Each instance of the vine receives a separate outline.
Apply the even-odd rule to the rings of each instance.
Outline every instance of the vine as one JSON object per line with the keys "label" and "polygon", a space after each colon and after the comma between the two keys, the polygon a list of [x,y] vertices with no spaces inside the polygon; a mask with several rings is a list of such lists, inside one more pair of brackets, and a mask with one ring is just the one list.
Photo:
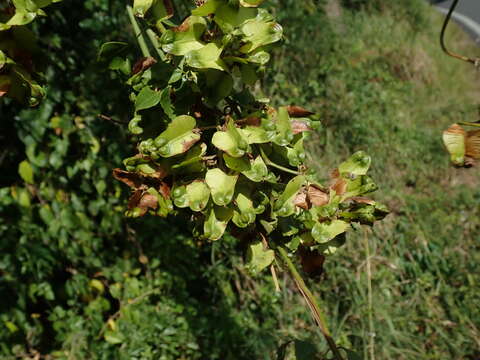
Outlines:
{"label": "vine", "polygon": [[254,275],[269,267],[275,279],[275,265],[285,264],[310,308],[336,360],[343,358],[329,332],[319,305],[289,258],[295,253],[301,256],[322,256],[332,254],[345,243],[345,234],[353,223],[372,225],[388,213],[384,206],[363,196],[376,190],[377,186],[367,174],[372,159],[363,152],[358,152],[332,172],[330,184],[322,184],[319,175],[307,165],[304,142],[319,123],[312,112],[294,105],[273,108],[267,98],[259,97],[258,82],[267,68],[272,47],[283,38],[283,29],[265,9],[259,7],[264,0],[203,0],[180,25],[172,22],[174,7],[170,0],[135,0],[133,6],[126,8],[143,57],[132,64],[127,54],[128,44],[117,42],[105,43],[101,49],[98,58],[108,64],[109,68],[125,75],[134,109],[129,129],[138,145],[136,154],[124,160],[125,169],[115,169],[113,175],[132,189],[126,216],[137,217],[149,214],[159,216],[182,216],[190,220],[193,235],[203,240],[218,241],[227,231],[248,243],[248,268]]}

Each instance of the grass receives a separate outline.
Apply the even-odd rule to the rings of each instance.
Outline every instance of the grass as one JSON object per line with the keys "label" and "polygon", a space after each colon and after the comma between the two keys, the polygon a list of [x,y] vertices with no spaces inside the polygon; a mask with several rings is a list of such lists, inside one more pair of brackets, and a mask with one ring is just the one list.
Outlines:
{"label": "grass", "polygon": [[[380,187],[374,198],[389,205],[392,214],[369,233],[375,354],[378,359],[478,359],[480,346],[480,277],[477,267],[480,257],[480,173],[477,168],[457,169],[450,166],[440,135],[451,122],[478,120],[479,74],[470,66],[443,55],[438,42],[438,35],[443,18],[422,1],[411,0],[389,7],[348,9],[331,0],[323,7],[316,7],[306,0],[303,7],[282,1],[285,27],[292,34],[286,47],[295,49],[278,53],[275,61],[276,75],[267,82],[277,103],[285,103],[291,99],[318,113],[325,127],[311,142],[312,163],[325,174],[355,150],[366,150],[373,158],[372,175]],[[327,262],[325,276],[315,287],[329,311],[331,325],[342,345],[363,351],[365,360],[374,358],[368,353],[369,335],[368,278],[364,232],[359,230],[350,234],[348,244]],[[450,26],[446,42],[458,52],[478,56],[480,52],[458,27]],[[295,328],[300,334],[305,323]]]}

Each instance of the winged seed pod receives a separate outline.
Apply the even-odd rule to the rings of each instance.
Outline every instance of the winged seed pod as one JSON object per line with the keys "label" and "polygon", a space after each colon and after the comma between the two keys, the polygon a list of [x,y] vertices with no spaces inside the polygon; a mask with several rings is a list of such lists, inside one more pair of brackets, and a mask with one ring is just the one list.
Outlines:
{"label": "winged seed pod", "polygon": [[[126,170],[115,169],[114,176],[132,189],[127,216],[137,217],[148,214],[160,216],[183,216],[193,220],[193,233],[202,238],[213,241],[220,239],[226,232],[251,234],[249,257],[250,269],[256,273],[271,265],[275,257],[269,248],[284,245],[293,252],[306,247],[323,254],[331,254],[342,244],[344,235],[352,223],[372,224],[387,214],[386,208],[372,200],[360,197],[375,190],[377,185],[366,175],[372,159],[360,151],[338,167],[330,185],[321,183],[318,176],[307,167],[304,141],[319,124],[313,113],[299,106],[271,107],[256,98],[253,88],[266,67],[272,45],[282,39],[282,28],[266,10],[258,8],[262,0],[242,0],[237,3],[225,0],[210,0],[202,3],[180,24],[172,24],[170,1],[149,1],[135,0],[134,13],[144,22],[150,42],[133,70],[125,72],[120,64],[129,62],[112,49],[125,45],[118,43],[105,43],[99,56],[103,60],[115,64],[118,72],[128,76],[126,82],[130,87],[130,96],[135,108],[130,125],[131,131],[138,141],[138,153],[124,161]],[[262,236],[267,238],[267,246],[257,243]],[[141,42],[147,42],[139,32]]]}
{"label": "winged seed pod", "polygon": [[450,154],[452,163],[457,166],[464,167],[469,167],[474,165],[474,159],[480,159],[480,130],[466,131],[458,124],[453,124],[448,129],[443,132],[443,140],[447,149]]}

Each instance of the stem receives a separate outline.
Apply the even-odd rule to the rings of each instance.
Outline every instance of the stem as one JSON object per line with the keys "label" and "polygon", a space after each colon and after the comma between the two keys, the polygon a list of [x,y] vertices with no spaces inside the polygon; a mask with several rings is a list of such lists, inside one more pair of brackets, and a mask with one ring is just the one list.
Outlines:
{"label": "stem", "polygon": [[333,354],[336,360],[344,360],[338,349],[328,329],[325,317],[320,307],[313,294],[309,289],[300,275],[283,247],[277,247],[277,252],[287,266],[300,292],[306,301],[312,313],[312,315],[320,329],[327,342],[329,347]]}
{"label": "stem", "polygon": [[443,51],[448,55],[454,58],[467,62],[471,63],[476,66],[479,66],[480,62],[480,59],[473,59],[466,56],[461,55],[448,50],[445,44],[445,33],[448,25],[450,21],[452,15],[459,1],[460,0],[454,0],[451,6],[443,24],[440,36],[440,44]]}
{"label": "stem", "polygon": [[149,29],[147,29],[146,32],[147,35],[154,48],[161,59],[161,60],[165,61],[166,59],[166,57],[162,50],[157,38],[157,36],[153,30]]}
{"label": "stem", "polygon": [[136,38],[142,53],[144,57],[151,57],[148,47],[143,36],[143,34],[137,22],[133,13],[133,10],[131,6],[126,6],[129,19],[133,28],[134,32]]}
{"label": "stem", "polygon": [[373,320],[373,305],[372,286],[372,282],[371,263],[369,243],[367,233],[367,229],[365,229],[365,234],[364,238],[366,255],[367,279],[368,303],[368,310],[369,332],[369,340],[370,360],[375,360],[375,332]]}
{"label": "stem", "polygon": [[477,127],[480,127],[480,123],[476,123],[464,122],[460,122],[457,124],[467,126]]}
{"label": "stem", "polygon": [[285,172],[290,173],[296,175],[300,175],[300,173],[296,171],[292,170],[277,164],[271,161],[267,156],[261,147],[260,146],[260,150],[262,158],[266,164],[266,165],[274,167]]}

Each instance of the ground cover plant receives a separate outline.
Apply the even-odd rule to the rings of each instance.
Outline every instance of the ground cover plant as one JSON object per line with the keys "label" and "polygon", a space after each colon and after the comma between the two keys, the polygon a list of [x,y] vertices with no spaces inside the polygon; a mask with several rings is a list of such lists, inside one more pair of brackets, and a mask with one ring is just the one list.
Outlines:
{"label": "ground cover plant", "polygon": [[[191,238],[185,221],[162,223],[161,218],[124,219],[127,191],[109,175],[110,169],[123,166],[122,160],[135,152],[135,147],[116,145],[130,142],[127,126],[131,111],[126,89],[118,86],[120,77],[95,62],[102,40],[121,41],[131,44],[130,53],[136,46],[123,5],[116,2],[72,0],[47,7],[48,17],[39,17],[29,27],[39,35],[41,48],[48,49],[51,62],[44,73],[49,87],[40,108],[20,111],[16,103],[1,99],[1,151],[0,290],[2,297],[0,349],[1,358],[115,359],[276,359],[280,348],[288,360],[327,350],[318,341],[320,335],[302,306],[294,283],[282,272],[277,273],[282,291],[277,294],[268,274],[252,280],[241,253],[246,249],[231,236],[208,246]],[[327,308],[332,332],[339,346],[364,350],[366,359],[371,354],[369,317],[372,313],[376,358],[415,359],[478,358],[478,243],[478,173],[474,169],[458,170],[449,166],[439,134],[453,122],[475,121],[478,90],[474,73],[442,57],[437,44],[441,19],[420,1],[396,2],[391,8],[374,1],[361,3],[272,1],[266,4],[286,30],[286,44],[271,53],[274,70],[267,74],[263,88],[273,107],[301,103],[325,123],[306,144],[315,154],[310,161],[325,175],[357,150],[367,150],[374,160],[371,172],[382,190],[377,197],[389,205],[393,213],[369,235],[373,308],[369,306],[365,232],[352,232],[347,242],[326,265],[321,280],[307,280]],[[457,28],[452,30],[449,41],[470,54],[476,51]],[[32,165],[33,184],[26,182],[17,171],[24,159]],[[187,3],[175,3],[180,13],[187,10]],[[295,57],[285,53],[294,47]],[[314,352],[309,344],[320,345]],[[171,20],[181,24],[181,16]]]}

